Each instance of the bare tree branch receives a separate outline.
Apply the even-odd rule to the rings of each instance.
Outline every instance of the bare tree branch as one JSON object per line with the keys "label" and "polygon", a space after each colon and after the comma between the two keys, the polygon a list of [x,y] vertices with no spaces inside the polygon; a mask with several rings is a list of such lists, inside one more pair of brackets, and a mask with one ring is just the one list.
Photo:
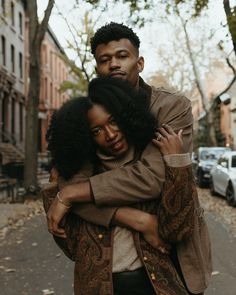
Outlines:
{"label": "bare tree branch", "polygon": [[230,62],[229,58],[226,58],[226,61],[228,65],[231,69],[234,75],[230,82],[224,90],[223,90],[216,96],[215,97],[213,100],[213,101],[219,97],[220,96],[227,92],[232,86],[236,80],[236,70]]}
{"label": "bare tree branch", "polygon": [[52,9],[54,5],[54,0],[48,0],[48,4],[46,9],[44,13],[44,17],[40,25],[39,26],[38,35],[39,33],[38,38],[39,43],[40,45],[44,37],[44,35],[48,27],[48,24],[49,20],[52,10]]}

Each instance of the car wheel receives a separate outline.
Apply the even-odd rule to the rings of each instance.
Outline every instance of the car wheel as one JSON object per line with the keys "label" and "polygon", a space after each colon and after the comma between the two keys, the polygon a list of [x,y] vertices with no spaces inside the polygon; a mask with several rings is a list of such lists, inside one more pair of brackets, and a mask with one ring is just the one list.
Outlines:
{"label": "car wheel", "polygon": [[198,174],[198,186],[201,188],[205,187],[204,186],[204,182],[203,177],[201,171],[199,171]]}
{"label": "car wheel", "polygon": [[236,205],[236,198],[235,193],[233,187],[231,183],[229,183],[227,188],[226,191],[226,200],[229,205],[235,207]]}
{"label": "car wheel", "polygon": [[216,196],[217,194],[214,187],[214,183],[212,177],[211,177],[209,182],[210,192],[212,196]]}

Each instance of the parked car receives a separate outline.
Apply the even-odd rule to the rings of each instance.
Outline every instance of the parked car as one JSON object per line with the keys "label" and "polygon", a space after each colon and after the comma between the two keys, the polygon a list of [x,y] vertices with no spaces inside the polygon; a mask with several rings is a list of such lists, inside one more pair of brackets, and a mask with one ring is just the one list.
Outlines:
{"label": "parked car", "polygon": [[217,193],[225,197],[227,202],[230,206],[236,206],[236,152],[228,152],[224,154],[218,159],[218,160],[217,164],[212,168],[210,175],[210,187],[212,195],[214,195]]}
{"label": "parked car", "polygon": [[193,171],[196,177],[199,187],[209,186],[210,175],[210,172],[212,168],[217,162],[218,158],[224,153],[231,150],[229,149],[231,148],[221,147],[199,147],[196,153],[194,153],[193,158],[192,165],[193,163]]}

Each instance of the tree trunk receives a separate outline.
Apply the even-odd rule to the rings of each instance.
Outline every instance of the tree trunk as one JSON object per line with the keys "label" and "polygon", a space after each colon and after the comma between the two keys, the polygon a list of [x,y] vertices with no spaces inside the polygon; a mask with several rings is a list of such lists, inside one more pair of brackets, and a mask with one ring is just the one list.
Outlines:
{"label": "tree trunk", "polygon": [[218,144],[216,138],[215,128],[214,123],[214,112],[213,108],[210,108],[207,113],[206,116],[207,125],[208,133],[208,146],[217,146]]}
{"label": "tree trunk", "polygon": [[206,118],[207,128],[209,132],[209,141],[212,146],[217,146],[216,136],[214,126],[213,114],[211,110],[209,101],[200,76],[198,68],[196,64],[194,56],[192,51],[191,44],[188,33],[186,25],[186,23],[179,13],[177,6],[176,5],[177,13],[180,19],[184,30],[186,43],[187,48],[192,66],[193,71],[197,87],[198,90],[200,95],[203,107],[204,110],[206,114]]}
{"label": "tree trunk", "polygon": [[30,66],[29,77],[34,77],[30,79],[30,85],[29,89],[27,106],[26,127],[25,153],[26,155],[25,162],[24,185],[26,189],[32,192],[37,188],[37,164],[38,142],[38,107],[39,103],[40,81],[40,60],[39,56],[35,56],[34,61],[30,62]]}
{"label": "tree trunk", "polygon": [[227,21],[228,26],[231,37],[235,55],[236,55],[236,35],[235,30],[236,18],[235,14],[231,12],[230,4],[229,0],[223,0],[224,10],[226,15]]}
{"label": "tree trunk", "polygon": [[29,52],[30,56],[29,61],[30,64],[29,75],[30,80],[28,97],[26,111],[26,122],[25,155],[24,178],[24,187],[28,193],[36,192],[37,186],[37,166],[38,144],[38,112],[39,106],[40,84],[40,73],[41,63],[40,59],[41,51],[41,46],[45,33],[47,29],[49,20],[54,3],[54,0],[48,0],[48,4],[46,9],[44,13],[44,17],[41,23],[38,22],[37,7],[37,0],[27,0],[27,9],[29,20]]}

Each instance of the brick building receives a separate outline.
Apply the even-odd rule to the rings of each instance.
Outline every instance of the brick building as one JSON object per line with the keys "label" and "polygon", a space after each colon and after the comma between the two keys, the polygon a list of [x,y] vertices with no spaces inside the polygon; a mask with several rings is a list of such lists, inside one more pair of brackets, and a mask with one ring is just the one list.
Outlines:
{"label": "brick building", "polygon": [[63,81],[68,80],[69,69],[62,57],[65,53],[59,42],[49,26],[46,33],[42,44],[41,53],[41,80],[40,95],[39,118],[39,151],[44,152],[46,151],[46,147],[45,136],[48,126],[52,112],[60,107],[69,97],[68,93],[64,93],[60,92],[60,86]]}
{"label": "brick building", "polygon": [[[8,150],[10,145],[15,148],[15,153],[22,153],[22,159],[24,154],[25,134],[25,123],[29,76],[28,75],[29,70],[28,19],[26,13],[26,1],[11,0],[13,1],[1,0],[0,13],[0,152],[1,152],[3,144],[8,143]],[[39,139],[38,148],[40,152],[46,151],[46,147],[45,136],[52,112],[56,109],[60,107],[62,103],[68,99],[69,94],[59,92],[60,85],[63,81],[68,79],[69,70],[62,57],[65,53],[59,42],[49,26],[42,43],[41,54],[41,82],[40,93],[39,118]]]}
{"label": "brick building", "polygon": [[1,115],[0,124],[0,142],[9,142],[15,145],[21,150],[23,150],[25,129],[25,102],[26,98],[25,87],[26,80],[25,69],[25,1],[10,1],[2,0],[0,5],[0,117]]}

